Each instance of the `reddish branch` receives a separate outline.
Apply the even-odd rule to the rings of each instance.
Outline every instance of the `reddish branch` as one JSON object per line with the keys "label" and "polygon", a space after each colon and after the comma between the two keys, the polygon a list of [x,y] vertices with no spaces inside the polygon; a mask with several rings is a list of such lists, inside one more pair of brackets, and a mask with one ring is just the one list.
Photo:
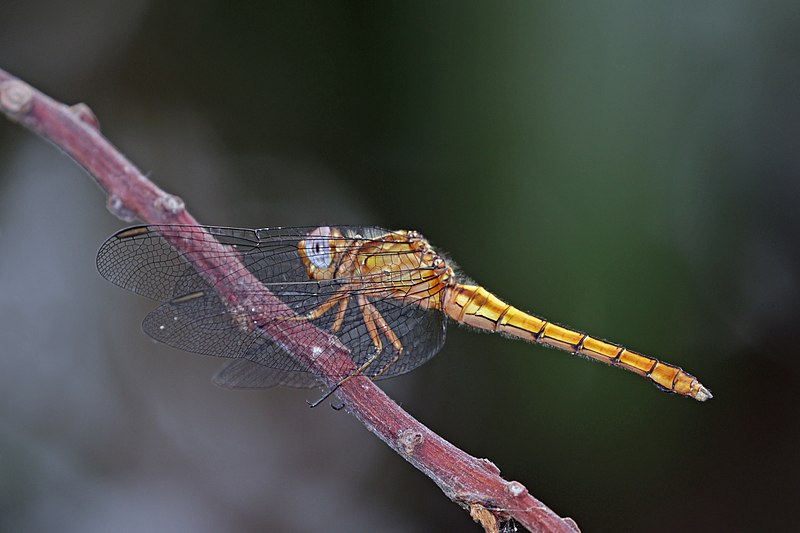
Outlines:
{"label": "reddish branch", "polygon": [[[433,480],[450,499],[464,507],[488,531],[497,531],[498,522],[512,518],[531,531],[571,533],[579,529],[571,519],[560,517],[532,496],[521,483],[502,479],[497,467],[489,461],[473,457],[444,440],[406,413],[367,378],[359,376],[341,385],[336,394],[349,412],[400,455]],[[100,133],[98,122],[87,106],[80,104],[70,107],[57,102],[0,69],[0,108],[6,116],[56,145],[87,171],[107,194],[109,211],[128,222],[136,218],[151,224],[199,224],[185,209],[182,200],[161,190],[149,180]],[[186,256],[218,291],[223,299],[252,323],[277,324],[281,322],[266,319],[266,312],[288,314],[288,308],[265,288],[255,295],[251,289],[259,281],[234,261],[220,264],[222,246],[210,234],[204,242],[198,243],[195,232],[194,239],[173,238],[170,243]],[[345,363],[353,367],[348,351],[337,339],[306,321],[300,327],[294,322],[291,337],[282,328],[274,326],[266,332],[288,349],[293,356],[329,385],[335,383]],[[240,285],[226,275],[234,270],[239,273]],[[324,348],[325,358],[317,358],[320,347]]]}

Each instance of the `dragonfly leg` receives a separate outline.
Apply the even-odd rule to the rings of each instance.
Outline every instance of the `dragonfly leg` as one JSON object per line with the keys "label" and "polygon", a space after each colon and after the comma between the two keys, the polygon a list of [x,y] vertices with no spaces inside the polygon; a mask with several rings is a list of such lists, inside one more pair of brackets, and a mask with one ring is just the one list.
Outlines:
{"label": "dragonfly leg", "polygon": [[383,345],[379,335],[377,322],[374,315],[381,316],[374,307],[364,295],[358,295],[357,300],[362,309],[363,317],[366,326],[375,348],[375,353],[367,362],[371,362],[380,355],[383,349]]}
{"label": "dragonfly leg", "polygon": [[396,351],[401,352],[403,351],[403,346],[398,337],[394,332],[391,327],[373,304],[369,302],[369,306],[375,322],[381,331],[392,344]]}
{"label": "dragonfly leg", "polygon": [[333,326],[331,328],[331,332],[335,334],[340,330],[345,318],[345,314],[348,306],[349,297],[345,297],[340,299],[339,306]]}
{"label": "dragonfly leg", "polygon": [[[369,356],[365,362],[348,375],[339,381],[314,402],[309,402],[309,406],[313,408],[317,406],[331,395],[342,385],[354,377],[363,373],[379,356],[383,350],[383,345],[379,335],[378,328],[373,313],[380,315],[374,307],[364,295],[357,295],[357,303],[362,307],[363,318],[369,334],[373,342],[373,353]],[[336,319],[339,320],[339,314],[343,314],[340,309]],[[330,304],[328,309],[334,305]],[[322,305],[327,305],[330,301]]]}
{"label": "dragonfly leg", "polygon": [[[383,344],[380,338],[379,329],[385,334],[395,347],[402,346],[396,336],[377,309],[364,295],[358,295],[357,300],[363,311],[363,317],[374,346],[371,354],[364,363],[353,372],[338,382],[333,390],[337,388],[352,378],[361,374],[374,363],[383,352]],[[379,372],[381,373],[390,365],[387,365]],[[394,364],[395,358],[390,364]],[[372,377],[373,380],[377,375]]]}
{"label": "dragonfly leg", "polygon": [[332,295],[329,299],[307,313],[300,316],[282,318],[282,320],[290,321],[313,320],[319,318],[336,305],[339,304],[340,308],[337,314],[334,326],[339,326],[335,330],[331,330],[335,333],[341,326],[341,322],[344,318],[344,311],[346,311],[349,294],[345,289],[341,289]]}
{"label": "dragonfly leg", "polygon": [[[375,306],[363,295],[357,295],[358,305],[362,308],[363,318],[369,334],[373,342],[373,353],[355,370],[332,387],[321,397],[308,405],[313,408],[321,403],[331,395],[342,385],[354,377],[360,375],[376,361],[383,351],[383,344],[381,340],[379,330],[390,341],[396,352],[395,356],[376,373],[369,378],[374,380],[395,364],[402,354],[403,346],[399,338]],[[334,327],[343,319],[346,308],[347,296],[345,292],[345,298],[339,309]],[[330,300],[322,305],[329,305],[322,314],[333,306],[336,302],[329,304]]]}
{"label": "dragonfly leg", "polygon": [[373,318],[380,329],[386,337],[392,344],[395,349],[395,356],[376,373],[372,377],[373,381],[381,375],[397,362],[402,354],[404,348],[400,340],[378,310],[371,303],[370,305],[373,310]]}
{"label": "dragonfly leg", "polygon": [[392,366],[397,362],[402,354],[402,349],[395,352],[397,354],[374,375],[372,377],[373,382],[384,373]]}
{"label": "dragonfly leg", "polygon": [[378,329],[390,341],[396,352],[395,356],[375,373],[370,377],[373,381],[381,375],[398,361],[403,351],[403,346],[399,338],[392,329],[378,310],[365,296],[361,295],[359,298],[359,304],[363,307],[364,320],[371,337],[375,345],[375,353],[364,362],[354,375],[362,373],[379,357],[383,350],[383,346],[378,333]]}

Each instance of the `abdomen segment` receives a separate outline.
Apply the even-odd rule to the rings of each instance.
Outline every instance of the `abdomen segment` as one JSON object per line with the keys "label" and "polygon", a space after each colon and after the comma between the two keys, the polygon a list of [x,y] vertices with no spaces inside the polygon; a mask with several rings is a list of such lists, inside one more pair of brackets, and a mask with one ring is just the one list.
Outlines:
{"label": "abdomen segment", "polygon": [[623,368],[645,377],[664,390],[703,401],[711,398],[712,394],[697,379],[680,368],[571,329],[560,326],[546,320],[533,316],[505,303],[482,287],[458,284],[447,287],[444,299],[443,311],[452,319],[480,329],[500,332],[532,342],[546,344],[570,352],[586,356],[610,365]]}

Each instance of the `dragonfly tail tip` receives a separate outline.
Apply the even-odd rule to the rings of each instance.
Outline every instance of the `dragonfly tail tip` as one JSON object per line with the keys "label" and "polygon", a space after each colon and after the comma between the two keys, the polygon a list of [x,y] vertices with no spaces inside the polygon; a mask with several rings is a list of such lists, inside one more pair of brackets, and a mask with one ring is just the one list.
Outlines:
{"label": "dragonfly tail tip", "polygon": [[701,402],[705,402],[709,399],[713,398],[713,393],[704,386],[698,383],[698,389],[693,392],[692,397],[697,400]]}

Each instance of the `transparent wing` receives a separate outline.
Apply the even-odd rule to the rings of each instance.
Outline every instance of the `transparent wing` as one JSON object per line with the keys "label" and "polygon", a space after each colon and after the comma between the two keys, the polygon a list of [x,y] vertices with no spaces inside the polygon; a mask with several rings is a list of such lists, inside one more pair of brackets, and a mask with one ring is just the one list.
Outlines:
{"label": "transparent wing", "polygon": [[[258,230],[234,228],[187,226],[139,226],[120,231],[105,242],[98,253],[97,262],[99,272],[112,283],[147,297],[164,302],[146,317],[142,328],[154,339],[180,349],[207,355],[237,359],[224,367],[214,379],[219,385],[235,388],[259,388],[281,385],[299,387],[314,387],[315,381],[311,374],[258,328],[244,327],[197,269],[168,242],[180,239],[189,249],[203,247],[211,235],[224,246],[220,254],[236,259],[258,278],[263,285],[301,316],[320,306],[340,290],[346,280],[310,281],[300,259],[297,246],[314,227],[264,229]],[[374,291],[361,293],[375,306],[398,337],[404,348],[402,355],[393,365],[386,367],[397,355],[387,338],[381,338],[385,349],[365,371],[369,376],[385,369],[380,378],[392,377],[409,371],[424,363],[439,351],[445,339],[445,326],[442,314],[409,302],[380,296]],[[363,310],[357,304],[357,291],[350,291],[348,305],[341,328],[336,334],[350,350],[353,361],[358,367],[375,354],[374,344],[363,318]],[[346,227],[343,234],[373,237],[389,233],[383,229]],[[329,332],[337,314],[334,308],[312,323]],[[224,266],[208,266],[204,268],[228,268],[221,275],[225,278],[241,276],[243,272],[231,267],[224,261],[217,261]],[[298,327],[299,321],[275,319],[287,330]],[[239,285],[241,291],[260,291],[261,285],[250,287]],[[265,315],[276,315],[267,309]]]}
{"label": "transparent wing", "polygon": [[[259,229],[169,225],[151,225],[127,228],[110,237],[101,247],[97,256],[97,268],[101,275],[114,284],[143,296],[162,302],[208,287],[202,275],[190,263],[183,252],[179,252],[169,243],[179,241],[190,249],[202,249],[212,238],[225,246],[217,257],[219,266],[205,266],[206,271],[216,268],[228,268],[227,258],[238,259],[264,283],[281,282],[309,282],[297,250],[297,243],[315,228],[310,227]],[[221,274],[225,277],[237,276],[238,272],[233,269]]]}
{"label": "transparent wing", "polygon": [[234,389],[252,389],[271,388],[277,386],[283,386],[295,388],[312,388],[318,384],[311,373],[297,371],[282,371],[256,364],[246,359],[236,359],[223,365],[213,378],[213,382],[222,387]]}

